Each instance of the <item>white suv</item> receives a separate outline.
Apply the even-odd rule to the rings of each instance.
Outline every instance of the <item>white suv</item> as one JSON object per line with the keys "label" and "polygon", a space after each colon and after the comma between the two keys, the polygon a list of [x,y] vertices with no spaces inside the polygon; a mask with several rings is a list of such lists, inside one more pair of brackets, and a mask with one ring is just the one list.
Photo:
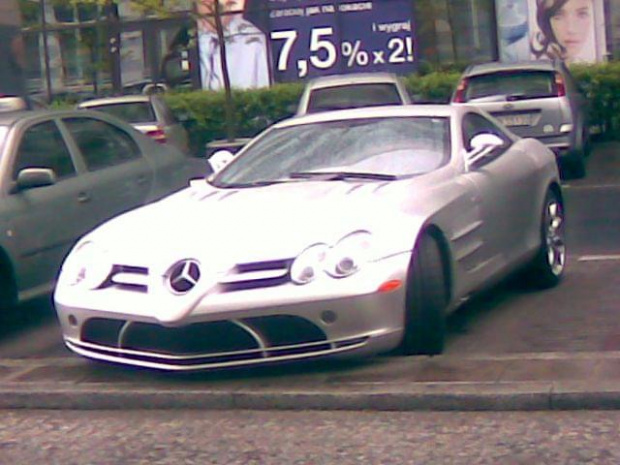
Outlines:
{"label": "white suv", "polygon": [[406,105],[412,103],[403,81],[396,75],[389,73],[356,73],[358,74],[336,75],[315,78],[307,83],[299,103],[296,114],[298,116],[306,114],[333,110],[386,105]]}

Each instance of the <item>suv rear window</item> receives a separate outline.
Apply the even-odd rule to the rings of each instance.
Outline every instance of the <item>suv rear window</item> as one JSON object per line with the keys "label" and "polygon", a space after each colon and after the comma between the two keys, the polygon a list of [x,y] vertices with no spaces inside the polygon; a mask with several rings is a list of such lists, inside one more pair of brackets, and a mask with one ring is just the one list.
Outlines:
{"label": "suv rear window", "polygon": [[157,121],[150,103],[146,102],[132,102],[128,103],[108,104],[88,107],[88,109],[100,111],[112,115],[130,123],[147,123]]}
{"label": "suv rear window", "polygon": [[505,96],[513,100],[533,98],[556,97],[557,93],[554,73],[546,71],[512,71],[506,72],[488,74],[469,77],[467,80],[467,85],[464,95],[465,102],[487,97],[498,96]]}
{"label": "suv rear window", "polygon": [[399,105],[403,104],[402,100],[395,86],[389,83],[380,83],[378,84],[360,84],[314,89],[311,92],[308,104],[307,113],[315,113],[324,111],[362,107],[386,105]]}

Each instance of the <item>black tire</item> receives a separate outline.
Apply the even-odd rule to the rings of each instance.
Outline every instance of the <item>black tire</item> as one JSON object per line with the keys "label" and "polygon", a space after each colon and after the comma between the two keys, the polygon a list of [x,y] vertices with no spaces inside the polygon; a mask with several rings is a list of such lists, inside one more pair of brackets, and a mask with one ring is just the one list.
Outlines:
{"label": "black tire", "polygon": [[540,289],[550,288],[556,285],[561,281],[566,265],[565,224],[564,209],[561,197],[550,189],[546,196],[541,218],[541,246],[527,270],[528,279],[533,286]]}
{"label": "black tire", "polygon": [[445,309],[447,304],[446,275],[438,242],[431,235],[425,234],[420,237],[414,249],[409,267],[405,309],[405,332],[401,347],[404,355],[437,355],[443,351],[445,340]]}

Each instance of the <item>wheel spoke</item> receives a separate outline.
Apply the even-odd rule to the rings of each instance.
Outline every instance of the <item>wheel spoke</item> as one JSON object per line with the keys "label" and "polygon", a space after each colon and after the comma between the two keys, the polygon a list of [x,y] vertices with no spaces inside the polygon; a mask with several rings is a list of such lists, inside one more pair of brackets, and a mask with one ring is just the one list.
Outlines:
{"label": "wheel spoke", "polygon": [[563,221],[562,210],[560,206],[557,202],[551,202],[547,207],[548,218],[547,237],[545,238],[547,246],[547,260],[551,270],[554,274],[559,275],[563,270],[565,263],[565,259],[566,249],[563,236]]}

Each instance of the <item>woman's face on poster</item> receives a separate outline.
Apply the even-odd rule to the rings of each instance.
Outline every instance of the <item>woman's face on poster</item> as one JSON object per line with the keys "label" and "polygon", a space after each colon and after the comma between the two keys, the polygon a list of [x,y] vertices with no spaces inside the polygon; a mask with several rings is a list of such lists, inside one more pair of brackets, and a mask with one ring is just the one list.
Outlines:
{"label": "woman's face on poster", "polygon": [[571,59],[578,55],[588,38],[592,25],[593,12],[592,11],[592,0],[568,0],[550,19],[551,27],[557,41],[565,50],[567,59]]}

